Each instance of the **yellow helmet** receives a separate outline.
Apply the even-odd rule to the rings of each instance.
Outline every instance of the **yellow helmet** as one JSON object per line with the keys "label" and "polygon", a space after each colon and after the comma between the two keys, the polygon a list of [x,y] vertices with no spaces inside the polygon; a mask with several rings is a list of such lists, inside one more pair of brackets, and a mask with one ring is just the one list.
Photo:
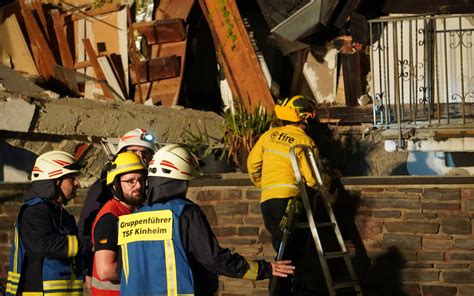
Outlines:
{"label": "yellow helmet", "polygon": [[279,102],[275,107],[274,111],[278,119],[293,122],[298,122],[310,118],[315,118],[316,114],[316,106],[315,102],[301,95],[298,95],[291,98],[286,98],[283,102]]}
{"label": "yellow helmet", "polygon": [[119,153],[116,158],[112,163],[107,173],[107,179],[106,181],[107,185],[111,185],[114,181],[116,177],[125,173],[142,170],[146,172],[146,168],[139,156],[137,156],[134,152],[128,151],[127,152]]}

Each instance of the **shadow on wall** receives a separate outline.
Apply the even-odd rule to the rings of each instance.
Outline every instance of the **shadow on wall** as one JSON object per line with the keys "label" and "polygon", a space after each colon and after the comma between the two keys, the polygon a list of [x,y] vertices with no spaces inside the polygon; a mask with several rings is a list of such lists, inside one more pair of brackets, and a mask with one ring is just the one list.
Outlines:
{"label": "shadow on wall", "polygon": [[333,206],[334,210],[344,241],[350,241],[355,251],[355,255],[353,258],[353,265],[361,285],[364,295],[374,296],[385,295],[402,296],[407,295],[403,290],[401,279],[401,271],[405,264],[405,260],[399,250],[395,247],[390,247],[386,249],[384,253],[377,256],[371,259],[368,255],[358,229],[355,222],[355,218],[359,205],[360,197],[347,191],[340,187],[336,193],[336,200]]}
{"label": "shadow on wall", "polygon": [[0,182],[23,182],[27,181],[34,165],[37,155],[29,150],[22,148],[15,147],[9,144],[3,140],[0,140]]}
{"label": "shadow on wall", "polygon": [[348,137],[337,140],[334,137],[333,131],[325,124],[317,122],[308,126],[307,133],[315,141],[320,153],[321,157],[327,159],[329,167],[337,169],[341,171],[343,175],[350,176],[359,176],[368,175],[370,170],[369,165],[366,159],[370,152],[374,149],[374,145],[368,145],[366,142],[358,141],[352,138]]}
{"label": "shadow on wall", "polygon": [[374,258],[372,266],[367,276],[367,285],[365,290],[364,288],[364,295],[373,296],[383,295],[390,296],[404,296],[409,295],[403,291],[401,279],[401,270],[405,265],[405,261],[400,251],[395,247],[389,247],[386,252]]}

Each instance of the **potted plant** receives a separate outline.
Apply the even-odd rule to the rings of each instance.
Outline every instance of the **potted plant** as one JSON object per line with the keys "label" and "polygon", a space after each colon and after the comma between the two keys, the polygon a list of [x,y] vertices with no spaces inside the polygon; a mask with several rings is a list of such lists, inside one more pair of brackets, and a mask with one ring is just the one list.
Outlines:
{"label": "potted plant", "polygon": [[240,100],[234,100],[234,104],[233,108],[229,108],[223,112],[224,124],[224,145],[227,155],[227,159],[232,161],[242,172],[247,172],[247,158],[249,153],[258,139],[270,126],[274,118],[272,114],[268,114],[262,106],[256,106],[252,112],[247,110]]}
{"label": "potted plant", "polygon": [[190,131],[186,131],[186,143],[191,149],[200,159],[203,163],[202,172],[206,174],[226,173],[232,171],[232,167],[225,156],[226,156],[225,146],[222,138],[218,139],[209,135],[206,130],[202,131],[198,129],[198,133],[194,133]]}

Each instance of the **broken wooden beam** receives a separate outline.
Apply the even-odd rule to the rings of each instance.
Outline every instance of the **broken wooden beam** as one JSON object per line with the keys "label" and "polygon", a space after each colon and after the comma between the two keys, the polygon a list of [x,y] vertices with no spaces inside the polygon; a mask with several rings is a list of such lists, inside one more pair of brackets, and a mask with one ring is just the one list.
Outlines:
{"label": "broken wooden beam", "polygon": [[240,99],[244,104],[247,110],[253,111],[255,107],[261,105],[269,112],[273,112],[274,101],[256,54],[252,45],[236,4],[235,0],[222,1],[204,0],[199,0],[199,3],[209,25],[211,33],[218,56],[226,78],[232,91],[233,96]]}
{"label": "broken wooden beam", "polygon": [[47,80],[53,76],[54,71],[53,69],[56,62],[55,58],[48,44],[46,39],[41,30],[33,14],[33,11],[25,6],[22,10],[22,13],[27,30],[33,54],[38,70],[43,77]]}
{"label": "broken wooden beam", "polygon": [[[130,70],[132,84],[137,84],[139,80],[141,84],[142,83],[151,81],[155,81],[178,76],[180,75],[180,58],[176,55],[168,57],[156,58],[144,61],[132,63]],[[139,72],[137,76],[137,69]]]}
{"label": "broken wooden beam", "polygon": [[182,19],[167,19],[163,20],[158,20],[150,22],[134,23],[132,28],[140,34],[144,36],[147,41],[148,45],[155,44],[173,42],[181,41],[185,39],[186,35],[186,30]]}
{"label": "broken wooden beam", "polygon": [[58,42],[58,45],[61,57],[62,65],[67,68],[72,69],[74,64],[71,52],[69,46],[64,28],[64,22],[61,15],[58,10],[52,10],[50,14],[53,20],[54,28]]}
{"label": "broken wooden beam", "polygon": [[[92,45],[89,39],[85,38],[86,39],[82,39],[83,44],[89,60],[90,61],[95,73],[97,79],[100,81],[106,82],[107,80],[104,73],[103,72],[99,63],[97,54],[96,54]],[[103,83],[100,83],[100,86],[103,92],[104,96],[109,98],[112,99],[113,97],[111,92],[107,85]]]}
{"label": "broken wooden beam", "polygon": [[107,3],[100,7],[84,11],[78,9],[74,11],[71,17],[72,22],[73,21],[77,21],[83,19],[91,18],[96,19],[95,17],[104,14],[118,11],[121,9],[122,5],[119,3]]}

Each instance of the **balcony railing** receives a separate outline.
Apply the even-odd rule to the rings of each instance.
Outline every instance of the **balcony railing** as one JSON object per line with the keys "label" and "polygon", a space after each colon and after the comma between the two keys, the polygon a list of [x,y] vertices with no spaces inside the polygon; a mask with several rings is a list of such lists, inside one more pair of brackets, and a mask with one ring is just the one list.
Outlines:
{"label": "balcony railing", "polygon": [[455,124],[463,125],[474,121],[474,51],[473,43],[474,15],[465,15],[389,17],[370,21],[371,49],[371,66],[372,70],[371,93],[374,99],[373,112],[374,124],[379,126],[416,127],[423,125],[432,125],[443,126]]}

